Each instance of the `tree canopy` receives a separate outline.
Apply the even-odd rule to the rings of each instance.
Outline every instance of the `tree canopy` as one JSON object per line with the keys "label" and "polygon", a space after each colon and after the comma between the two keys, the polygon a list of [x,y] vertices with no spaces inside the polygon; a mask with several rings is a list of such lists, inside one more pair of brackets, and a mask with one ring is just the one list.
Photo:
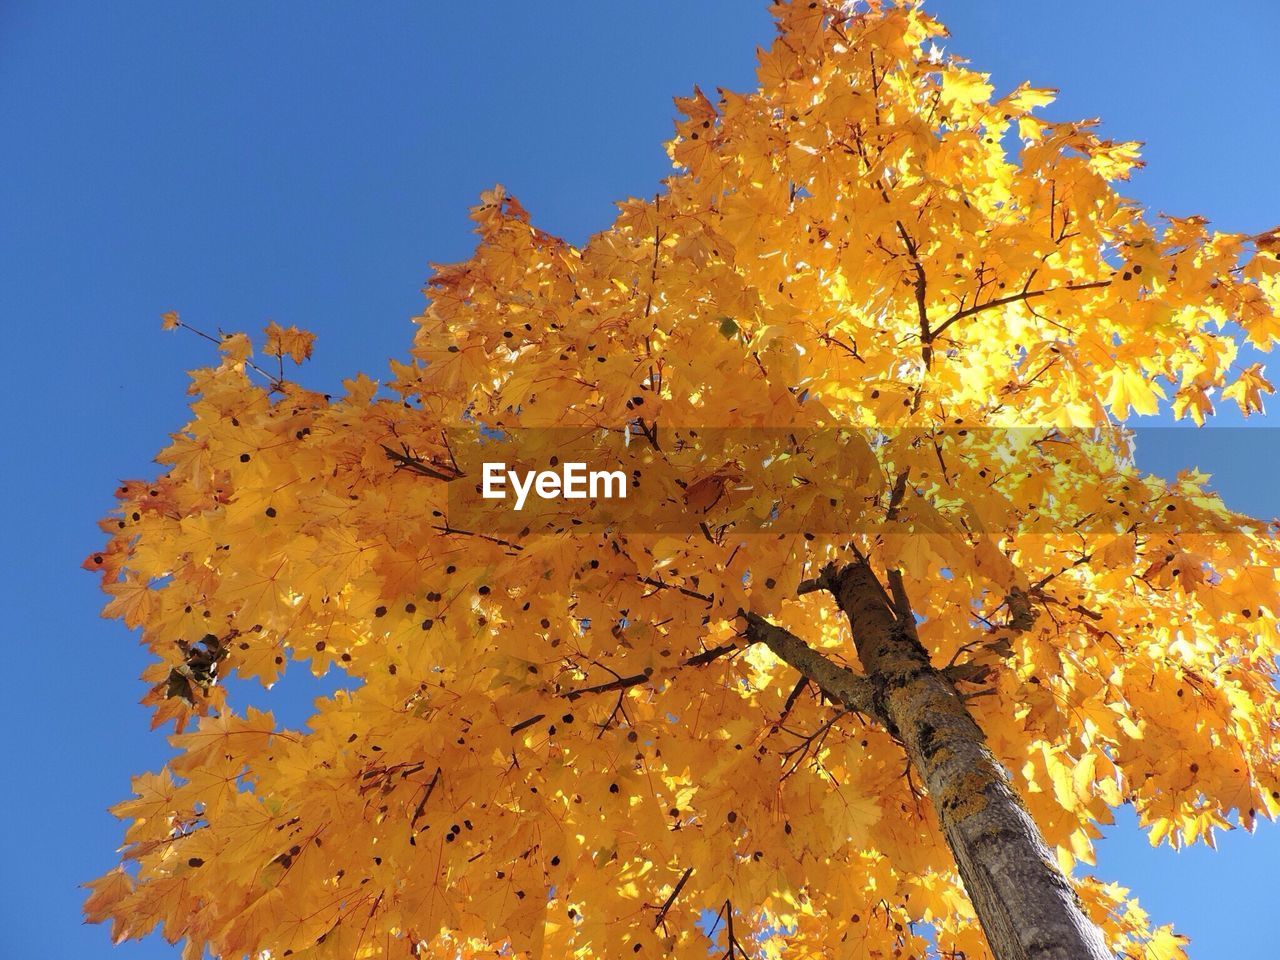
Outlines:
{"label": "tree canopy", "polygon": [[[436,268],[411,347],[383,384],[357,375],[340,398],[318,394],[284,367],[310,355],[310,334],[271,326],[256,355],[246,334],[219,335],[220,361],[193,374],[191,420],[159,455],[160,475],[121,485],[104,548],[88,558],[110,597],[105,613],[139,629],[155,660],[143,677],[157,725],[173,720],[178,756],[114,810],[127,824],[122,867],[93,882],[86,913],[126,939],[159,928],[194,957],[625,956],[924,957],[930,924],[939,949],[989,955],[925,791],[873,701],[846,702],[778,652],[789,641],[856,675],[865,665],[822,578],[843,563],[863,563],[908,604],[921,645],[954,686],[1112,949],[1132,957],[1181,957],[1181,937],[1154,924],[1119,886],[1087,876],[1098,825],[1128,802],[1156,841],[1184,845],[1279,812],[1275,527],[1231,513],[1194,471],[1169,482],[1136,470],[1129,421],[1163,406],[1202,425],[1222,399],[1253,413],[1272,390],[1254,356],[1280,338],[1280,236],[1217,233],[1200,217],[1154,217],[1120,191],[1139,161],[1138,144],[1103,140],[1092,123],[1043,120],[1054,92],[1023,86],[998,97],[988,78],[941,49],[945,30],[916,3],[775,3],[779,36],[760,56],[757,91],[680,98],[670,176],[652,198],[622,201],[614,224],[579,248],[549,235],[499,186],[472,211],[480,241],[469,261]],[[631,484],[626,507],[590,501],[537,502],[518,514],[474,495],[482,455],[545,466],[568,449],[623,465]],[[352,688],[319,701],[306,730],[282,729],[267,712],[236,710],[219,681],[233,673],[271,684],[286,670],[345,671]]]}

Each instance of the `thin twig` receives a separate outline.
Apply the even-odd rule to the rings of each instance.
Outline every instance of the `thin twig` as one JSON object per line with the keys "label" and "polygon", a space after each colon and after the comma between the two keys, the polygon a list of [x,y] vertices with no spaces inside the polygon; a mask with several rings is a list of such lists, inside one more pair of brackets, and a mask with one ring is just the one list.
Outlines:
{"label": "thin twig", "polygon": [[667,914],[692,874],[693,867],[686,868],[679,880],[674,887],[671,893],[661,907],[657,915],[654,926],[656,928],[664,923]]}

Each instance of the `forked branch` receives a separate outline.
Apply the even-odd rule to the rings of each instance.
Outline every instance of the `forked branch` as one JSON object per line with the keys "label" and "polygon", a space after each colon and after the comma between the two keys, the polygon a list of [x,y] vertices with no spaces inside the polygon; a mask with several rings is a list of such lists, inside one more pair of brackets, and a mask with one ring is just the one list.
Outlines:
{"label": "forked branch", "polygon": [[876,688],[872,681],[833,661],[784,628],[772,623],[754,612],[738,611],[746,623],[743,635],[749,641],[763,643],[776,655],[818,686],[829,698],[847,708],[883,723],[883,714],[877,703]]}

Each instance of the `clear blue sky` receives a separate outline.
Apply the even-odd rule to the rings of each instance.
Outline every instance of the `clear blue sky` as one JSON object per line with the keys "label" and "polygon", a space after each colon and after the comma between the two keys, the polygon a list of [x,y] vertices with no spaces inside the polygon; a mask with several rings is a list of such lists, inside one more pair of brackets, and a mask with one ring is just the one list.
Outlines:
{"label": "clear blue sky", "polygon": [[[629,5],[572,0],[499,4],[427,2],[338,3],[6,0],[0,10],[0,313],[6,334],[3,499],[9,508],[2,590],[8,634],[0,686],[5,773],[0,812],[0,955],[130,960],[177,957],[157,938],[111,951],[105,929],[80,926],[78,884],[111,867],[121,832],[104,808],[128,795],[129,774],[159,767],[168,749],[137,704],[143,660],[133,636],[98,617],[96,581],[77,564],[100,540],[93,521],[109,508],[116,479],[148,475],[151,457],[184,421],[185,370],[209,361],[207,343],[159,331],[159,313],[174,307],[197,326],[258,330],[270,317],[320,334],[311,380],[325,386],[358,369],[377,377],[406,348],[429,263],[464,258],[473,243],[465,211],[482,189],[503,181],[546,229],[578,241],[610,222],[614,199],[651,193],[668,168],[659,143],[670,134],[671,98],[695,84],[743,89],[752,83],[754,47],[771,36],[763,0],[653,0]],[[1024,79],[1064,89],[1057,116],[1103,116],[1112,135],[1146,140],[1150,167],[1132,186],[1140,200],[1171,213],[1202,212],[1227,228],[1255,231],[1280,222],[1273,168],[1280,151],[1274,52],[1280,7],[1269,0],[1145,3],[936,0],[932,7],[953,25],[953,45],[1007,88]],[[1280,829],[1224,836],[1219,853],[1151,851],[1126,817],[1101,847],[1102,872],[1136,889],[1152,912],[1192,935],[1194,958],[1273,953],[1274,867],[1280,860]],[[1146,463],[1164,472],[1197,462],[1213,471],[1233,506],[1270,516],[1278,513],[1276,443],[1222,432],[1144,437]],[[293,673],[271,703],[288,723],[300,723],[317,688]]]}

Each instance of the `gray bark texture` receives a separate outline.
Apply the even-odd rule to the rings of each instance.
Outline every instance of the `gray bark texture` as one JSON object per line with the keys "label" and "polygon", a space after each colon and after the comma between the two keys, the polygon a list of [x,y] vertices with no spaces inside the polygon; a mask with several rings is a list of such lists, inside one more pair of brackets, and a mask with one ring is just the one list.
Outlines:
{"label": "gray bark texture", "polygon": [[996,960],[1115,960],[1100,931],[1085,915],[1077,897],[1010,782],[1009,775],[984,742],[986,738],[947,674],[934,666],[916,634],[915,622],[899,575],[891,570],[887,591],[867,562],[858,562],[837,570],[827,570],[812,588],[829,590],[847,617],[864,674],[860,675],[827,659],[794,635],[754,614],[747,614],[747,638],[762,643],[838,701],[878,722],[903,743],[909,759],[926,788],[962,880]]}

